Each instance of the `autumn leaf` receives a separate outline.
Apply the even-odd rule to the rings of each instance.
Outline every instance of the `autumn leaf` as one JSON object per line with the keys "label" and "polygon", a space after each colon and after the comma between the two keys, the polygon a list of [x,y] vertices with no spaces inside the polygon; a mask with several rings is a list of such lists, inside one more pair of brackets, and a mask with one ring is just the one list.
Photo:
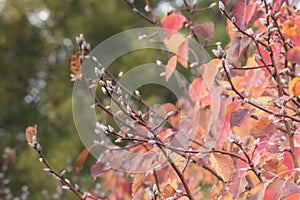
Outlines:
{"label": "autumn leaf", "polygon": [[110,170],[110,167],[109,167],[102,163],[103,162],[98,161],[97,163],[93,165],[90,169],[91,175],[94,181],[95,181],[97,177],[99,177],[102,173]]}
{"label": "autumn leaf", "polygon": [[188,61],[189,45],[189,40],[187,39],[183,42],[182,42],[178,48],[176,55],[177,55],[178,61],[184,68],[188,68]]}
{"label": "autumn leaf", "polygon": [[77,176],[78,175],[82,166],[86,160],[87,157],[89,153],[89,150],[85,148],[79,155],[76,160],[75,168],[75,172]]}
{"label": "autumn leaf", "polygon": [[174,34],[177,30],[181,29],[185,21],[187,21],[185,17],[186,16],[184,16],[180,14],[172,13],[171,15],[164,17],[161,21],[162,28],[167,29],[171,29],[169,30],[165,30],[167,37],[169,37]]}
{"label": "autumn leaf", "polygon": [[288,200],[299,200],[300,198],[300,194],[293,194],[289,196],[285,199]]}
{"label": "autumn leaf", "polygon": [[172,56],[169,60],[166,66],[166,70],[165,72],[166,78],[166,80],[167,82],[175,70],[177,63],[177,56]]}
{"label": "autumn leaf", "polygon": [[231,113],[230,118],[230,127],[232,128],[234,126],[240,126],[242,123],[243,122],[247,119],[249,111],[249,109],[240,109],[238,110],[237,110]]}
{"label": "autumn leaf", "polygon": [[76,52],[72,55],[71,56],[69,60],[69,65],[70,71],[73,73],[71,74],[77,75],[79,72],[81,68],[82,56],[82,55],[81,51],[78,51]]}
{"label": "autumn leaf", "polygon": [[204,40],[207,40],[214,39],[214,23],[212,22],[205,22],[205,23],[198,25],[196,25],[194,29],[196,32],[198,34],[202,36]]}
{"label": "autumn leaf", "polygon": [[207,88],[211,89],[216,79],[216,77],[219,71],[219,67],[218,66],[220,63],[220,59],[212,59],[211,61],[207,63],[202,65],[200,68],[202,67],[204,68],[204,72],[203,72],[202,76],[206,84]]}
{"label": "autumn leaf", "polygon": [[142,185],[144,181],[145,177],[145,173],[138,173],[134,175],[134,177],[131,189],[132,190],[132,194],[135,195],[135,194]]}
{"label": "autumn leaf", "polygon": [[299,98],[300,96],[300,77],[296,77],[292,79],[289,83],[288,91],[290,95],[294,95],[294,96]]}
{"label": "autumn leaf", "polygon": [[192,81],[192,82],[189,87],[189,94],[191,98],[193,101],[197,101],[201,99],[202,98],[207,95],[207,88],[205,82],[204,82],[202,77],[198,78]]}
{"label": "autumn leaf", "polygon": [[172,112],[175,114],[178,110],[174,104],[170,103],[164,103],[166,104],[162,104],[156,111],[156,113],[159,117],[164,118],[166,117],[167,113]]}
{"label": "autumn leaf", "polygon": [[239,36],[241,37],[237,37],[232,41],[230,42],[226,57],[227,61],[231,64],[237,64],[241,56],[246,50],[250,45],[251,44],[251,40],[249,37],[243,36]]}
{"label": "autumn leaf", "polygon": [[232,158],[228,155],[221,154],[215,153],[211,153],[210,156],[210,162],[212,167],[216,172],[224,181],[225,182],[230,182],[232,179],[234,167],[233,169],[233,162]]}
{"label": "autumn leaf", "polygon": [[182,35],[183,34],[177,33],[168,38],[164,39],[164,45],[166,46],[167,50],[175,54],[177,53],[179,48],[186,40],[186,38]]}
{"label": "autumn leaf", "polygon": [[287,199],[285,198],[293,194],[300,194],[300,187],[296,184],[292,182],[289,182],[284,179],[277,179],[268,184],[268,185],[265,192],[263,200],[276,199]]}
{"label": "autumn leaf", "polygon": [[28,143],[28,144],[32,144],[36,142],[37,138],[37,126],[30,126],[28,127],[27,128],[25,132],[26,138],[26,139]]}
{"label": "autumn leaf", "polygon": [[287,55],[287,60],[292,63],[300,64],[300,56],[299,58],[300,52],[300,46],[297,46],[293,48],[288,51],[286,57]]}
{"label": "autumn leaf", "polygon": [[168,198],[174,196],[176,194],[176,190],[169,184],[168,184],[163,188],[162,193],[162,194],[164,198]]}

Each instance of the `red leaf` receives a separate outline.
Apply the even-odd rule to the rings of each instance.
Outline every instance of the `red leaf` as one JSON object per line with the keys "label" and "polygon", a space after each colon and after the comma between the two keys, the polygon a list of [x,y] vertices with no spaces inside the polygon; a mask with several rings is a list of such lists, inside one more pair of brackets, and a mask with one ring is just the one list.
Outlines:
{"label": "red leaf", "polygon": [[212,22],[205,22],[205,23],[198,25],[196,25],[194,29],[195,29],[196,33],[202,36],[205,40],[214,39],[214,23]]}
{"label": "red leaf", "polygon": [[172,56],[169,60],[167,64],[165,74],[166,72],[165,76],[166,74],[166,80],[167,82],[175,70],[177,62],[177,58],[176,56]]}
{"label": "red leaf", "polygon": [[93,165],[90,169],[91,175],[94,181],[95,179],[96,181],[96,178],[100,176],[102,173],[110,170],[110,167],[107,166],[101,162],[97,162],[97,163]]}
{"label": "red leaf", "polygon": [[236,23],[241,29],[245,30],[249,23],[253,22],[255,20],[260,17],[263,13],[262,11],[258,10],[258,6],[256,2],[252,3],[251,2],[250,0],[237,0],[231,10],[231,15],[236,18]]}
{"label": "red leaf", "polygon": [[77,158],[75,166],[75,171],[76,175],[78,175],[82,166],[86,160],[87,157],[89,153],[89,150],[88,149],[84,149],[79,155]]}
{"label": "red leaf", "polygon": [[176,54],[177,56],[178,62],[185,68],[189,67],[188,66],[188,60],[189,46],[189,42],[187,38],[178,48],[178,50]]}
{"label": "red leaf", "polygon": [[300,46],[297,46],[291,49],[287,52],[287,60],[292,63],[300,64],[300,56],[299,58],[300,52]]}
{"label": "red leaf", "polygon": [[243,0],[237,0],[233,7],[232,6],[230,14],[234,17],[236,18],[236,23],[240,28],[245,29],[244,20],[245,8],[247,4],[247,1]]}
{"label": "red leaf", "polygon": [[162,28],[174,30],[174,31],[167,30],[165,31],[167,36],[168,37],[169,37],[176,32],[173,32],[176,31],[180,29],[183,25],[186,20],[185,16],[178,14],[174,13],[168,16],[167,16],[161,20]]}

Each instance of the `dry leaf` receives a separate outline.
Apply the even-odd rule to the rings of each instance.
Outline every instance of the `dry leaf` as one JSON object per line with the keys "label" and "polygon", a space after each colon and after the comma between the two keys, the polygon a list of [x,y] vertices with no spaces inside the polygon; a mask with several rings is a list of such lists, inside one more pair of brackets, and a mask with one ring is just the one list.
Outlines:
{"label": "dry leaf", "polygon": [[69,60],[69,65],[71,72],[75,75],[77,75],[80,70],[81,66],[82,59],[82,55],[80,51],[78,51],[72,55]]}
{"label": "dry leaf", "polygon": [[210,153],[210,162],[212,167],[216,172],[224,181],[225,182],[230,182],[232,179],[234,167],[233,169],[233,163],[232,159],[229,155],[225,155],[216,153],[212,153],[211,155]]}
{"label": "dry leaf", "polygon": [[27,128],[25,132],[26,138],[26,139],[28,143],[28,144],[32,144],[32,143],[36,142],[37,136],[37,128],[36,126],[32,127],[34,126],[30,126],[28,127]]}
{"label": "dry leaf", "polygon": [[174,196],[176,194],[176,190],[169,184],[167,184],[163,189],[162,194],[164,198],[168,198]]}
{"label": "dry leaf", "polygon": [[84,149],[79,155],[77,158],[75,166],[75,171],[76,175],[78,175],[80,170],[82,166],[86,160],[87,157],[89,153],[89,150],[88,149]]}
{"label": "dry leaf", "polygon": [[132,194],[135,195],[135,194],[142,185],[144,181],[145,177],[145,173],[137,173],[136,175],[135,173],[134,179],[132,185]]}
{"label": "dry leaf", "polygon": [[99,161],[93,165],[90,169],[91,175],[94,181],[95,179],[96,181],[96,178],[100,176],[103,172],[110,171],[108,170],[112,169],[101,162]]}

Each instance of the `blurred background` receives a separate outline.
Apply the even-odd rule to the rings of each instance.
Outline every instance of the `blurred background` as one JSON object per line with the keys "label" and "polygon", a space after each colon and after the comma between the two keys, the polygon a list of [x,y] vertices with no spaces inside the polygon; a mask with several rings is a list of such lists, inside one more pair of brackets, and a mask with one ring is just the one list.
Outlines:
{"label": "blurred background", "polygon": [[[56,182],[52,177],[43,171],[43,167],[38,160],[38,156],[27,144],[24,133],[25,128],[30,125],[38,125],[39,141],[48,160],[57,171],[65,169],[69,172],[67,176],[82,186],[84,190],[95,186],[89,174],[89,168],[96,160],[90,156],[78,178],[73,171],[76,158],[83,148],[75,129],[72,116],[72,88],[73,84],[70,80],[70,71],[68,65],[68,59],[77,49],[75,42],[75,37],[82,33],[93,48],[102,41],[111,36],[125,30],[152,25],[144,21],[136,15],[132,11],[123,0],[84,0],[80,1],[74,0],[67,0],[63,1],[57,0],[0,0],[0,67],[1,71],[0,80],[0,153],[7,147],[15,149],[16,157],[12,159],[5,177],[0,176],[1,189],[9,189],[14,197],[18,197],[27,186],[30,193],[29,199],[45,199],[47,193],[50,199],[56,199],[53,195],[57,193]],[[165,62],[165,58],[156,52],[149,51],[123,57],[116,62],[112,71],[126,70],[126,67],[149,62],[154,62],[159,59]],[[196,15],[197,22],[214,21],[216,30],[214,41],[227,41],[224,18],[220,15],[217,6],[213,9]],[[163,17],[170,8],[182,5],[182,0],[167,1],[150,0],[158,15]],[[136,6],[142,10],[145,4],[143,0],[136,0]],[[200,7],[208,5],[214,1],[199,0]],[[60,199],[70,199],[74,198],[71,193],[66,193]],[[163,98],[164,95],[154,96],[146,93],[148,99]],[[0,166],[5,162],[0,158]]]}

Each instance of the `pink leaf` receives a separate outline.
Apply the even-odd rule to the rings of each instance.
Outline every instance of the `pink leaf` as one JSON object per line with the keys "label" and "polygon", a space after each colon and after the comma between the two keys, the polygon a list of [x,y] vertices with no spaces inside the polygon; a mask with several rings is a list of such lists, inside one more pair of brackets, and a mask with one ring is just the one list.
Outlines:
{"label": "pink leaf", "polygon": [[184,68],[186,68],[188,67],[188,60],[189,46],[189,42],[187,38],[178,48],[177,55],[176,53],[178,61]]}
{"label": "pink leaf", "polygon": [[167,64],[165,74],[166,72],[166,80],[167,82],[175,70],[177,62],[177,58],[176,56],[172,56],[169,60]]}
{"label": "pink leaf", "polygon": [[283,163],[289,170],[293,170],[293,163],[291,155],[289,152],[284,152],[283,156],[284,154],[284,158]]}
{"label": "pink leaf", "polygon": [[297,46],[291,49],[287,52],[287,60],[292,63],[300,64],[300,56],[299,58],[300,52],[300,46]]}
{"label": "pink leaf", "polygon": [[205,82],[204,82],[202,77],[195,79],[190,85],[189,90],[189,94],[191,98],[193,101],[197,101],[201,99],[199,98],[206,96],[205,94],[207,93],[207,88]]}
{"label": "pink leaf", "polygon": [[196,33],[202,36],[205,40],[214,39],[214,23],[212,22],[205,22],[205,23],[198,25],[196,25],[194,29],[195,29]]}
{"label": "pink leaf", "polygon": [[[185,16],[178,14],[174,13],[170,15],[165,17],[161,20],[162,28],[166,29],[170,29],[171,30],[166,30],[166,34],[168,38],[169,37],[178,30],[182,28],[183,25],[186,20]],[[174,31],[171,31],[172,30]]]}

